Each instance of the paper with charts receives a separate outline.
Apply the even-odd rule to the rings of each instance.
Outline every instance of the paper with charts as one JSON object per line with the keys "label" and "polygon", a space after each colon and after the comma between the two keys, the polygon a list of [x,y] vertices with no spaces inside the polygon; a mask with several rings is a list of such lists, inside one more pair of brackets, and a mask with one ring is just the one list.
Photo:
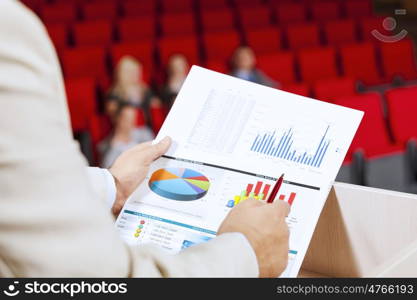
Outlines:
{"label": "paper with charts", "polygon": [[199,243],[205,242],[215,237],[218,227],[231,209],[250,196],[262,201],[269,195],[276,180],[284,172],[285,179],[275,201],[287,201],[291,206],[291,211],[286,220],[290,229],[290,246],[288,266],[282,277],[296,277],[301,265],[320,214],[331,187],[362,118],[363,112],[342,107],[273,89],[194,66],[191,70],[156,140],[169,136],[173,139],[173,144],[168,153],[153,164],[145,181],[133,194],[127,202],[117,220],[117,227],[123,239],[130,244],[154,243],[172,254]]}

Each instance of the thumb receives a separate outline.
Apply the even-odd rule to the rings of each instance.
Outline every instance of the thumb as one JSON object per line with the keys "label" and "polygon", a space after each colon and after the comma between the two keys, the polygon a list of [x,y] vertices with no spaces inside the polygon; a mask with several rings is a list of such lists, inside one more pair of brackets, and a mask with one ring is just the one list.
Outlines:
{"label": "thumb", "polygon": [[153,161],[160,157],[161,155],[165,154],[168,150],[172,142],[171,138],[169,137],[165,137],[157,143],[153,145],[150,146],[147,151],[147,158],[149,161]]}

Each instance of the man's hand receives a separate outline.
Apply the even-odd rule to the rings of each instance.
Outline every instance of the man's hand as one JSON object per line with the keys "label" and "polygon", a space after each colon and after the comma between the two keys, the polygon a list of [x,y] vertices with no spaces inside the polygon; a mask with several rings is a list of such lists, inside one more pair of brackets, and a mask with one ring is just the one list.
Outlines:
{"label": "man's hand", "polygon": [[253,248],[257,257],[260,277],[278,277],[285,269],[288,262],[289,240],[289,231],[285,219],[289,212],[289,204],[283,201],[277,201],[271,204],[252,199],[247,199],[232,209],[219,228],[218,234],[229,232],[239,232],[245,235]]}
{"label": "man's hand", "polygon": [[154,145],[150,142],[140,144],[126,151],[119,156],[109,170],[115,180],[117,193],[115,202],[112,208],[113,215],[117,216],[120,212],[127,199],[144,179],[146,176],[151,163],[165,153],[169,148],[171,144],[171,138],[166,137],[158,143]]}

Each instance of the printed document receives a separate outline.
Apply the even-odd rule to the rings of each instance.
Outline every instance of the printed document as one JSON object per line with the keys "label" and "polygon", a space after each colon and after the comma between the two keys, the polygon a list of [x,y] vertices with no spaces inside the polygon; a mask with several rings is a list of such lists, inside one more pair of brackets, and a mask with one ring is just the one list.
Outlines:
{"label": "printed document", "polygon": [[289,264],[281,277],[296,277],[298,273],[325,201],[362,118],[363,112],[300,96],[263,86],[198,67],[193,66],[155,141],[169,135],[174,143],[166,154],[152,164],[148,176],[126,203],[116,222],[116,226],[121,236],[128,244],[135,245],[150,243],[156,245],[170,253],[177,253],[187,248],[214,238],[222,221],[233,207],[251,197],[263,202],[268,197],[278,177],[284,173],[284,180],[275,201],[287,201],[292,207],[286,220],[290,230]]}

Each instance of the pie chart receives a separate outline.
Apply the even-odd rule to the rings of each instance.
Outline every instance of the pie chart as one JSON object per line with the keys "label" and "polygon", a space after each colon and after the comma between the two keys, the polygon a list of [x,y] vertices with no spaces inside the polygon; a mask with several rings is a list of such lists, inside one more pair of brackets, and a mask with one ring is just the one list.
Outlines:
{"label": "pie chart", "polygon": [[153,192],[162,197],[173,200],[182,201],[190,201],[200,199],[208,192],[210,185],[210,180],[202,174],[194,170],[186,168],[162,168],[153,173],[149,181],[149,187]]}

